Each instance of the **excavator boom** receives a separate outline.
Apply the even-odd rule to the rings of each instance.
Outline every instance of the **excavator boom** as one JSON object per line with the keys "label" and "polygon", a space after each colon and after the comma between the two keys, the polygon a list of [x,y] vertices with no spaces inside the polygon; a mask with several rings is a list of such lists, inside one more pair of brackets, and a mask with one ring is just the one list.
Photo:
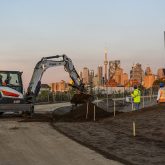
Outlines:
{"label": "excavator boom", "polygon": [[[84,84],[82,82],[70,58],[69,58],[65,55],[57,55],[55,56],[43,57],[36,65],[30,82],[27,90],[26,97],[26,101],[30,103],[34,101],[40,90],[41,85],[41,81],[43,74],[48,68],[53,67],[60,66],[64,66],[64,70],[69,73],[69,75],[73,82],[72,87],[77,89],[78,90],[80,94],[79,94],[75,97],[74,95],[70,102],[77,104],[77,102],[84,102],[82,101],[82,94],[84,99],[84,101],[87,97],[89,97],[85,92]],[[85,99],[85,97],[86,94],[87,96]],[[77,96],[81,96],[79,97],[77,97]]]}

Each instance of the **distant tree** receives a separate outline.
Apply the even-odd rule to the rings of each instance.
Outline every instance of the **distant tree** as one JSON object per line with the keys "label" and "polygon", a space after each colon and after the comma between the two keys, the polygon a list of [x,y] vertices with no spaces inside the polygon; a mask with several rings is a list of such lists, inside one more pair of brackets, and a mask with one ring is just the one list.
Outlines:
{"label": "distant tree", "polygon": [[49,91],[41,91],[37,98],[37,102],[47,102],[48,100]]}

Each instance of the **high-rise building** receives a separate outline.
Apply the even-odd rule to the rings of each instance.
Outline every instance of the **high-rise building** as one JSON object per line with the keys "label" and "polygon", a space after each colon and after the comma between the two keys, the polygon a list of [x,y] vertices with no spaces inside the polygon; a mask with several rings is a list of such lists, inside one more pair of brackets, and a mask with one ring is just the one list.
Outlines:
{"label": "high-rise building", "polygon": [[82,76],[83,82],[85,85],[89,84],[89,69],[86,67],[84,67],[82,72]]}
{"label": "high-rise building", "polygon": [[156,76],[152,74],[152,71],[150,67],[148,67],[145,69],[145,74],[144,79],[143,83],[144,81],[143,86],[146,88],[151,88],[153,84],[153,82],[154,82],[156,78],[154,77]]}
{"label": "high-rise building", "polygon": [[61,92],[68,91],[69,88],[67,83],[63,80],[59,81],[61,82],[51,83],[50,85],[51,87],[51,91],[54,92]]}
{"label": "high-rise building", "polygon": [[96,74],[93,79],[93,86],[98,86],[98,75]]}
{"label": "high-rise building", "polygon": [[155,75],[145,75],[144,78],[144,82],[143,86],[146,88],[151,88],[155,80]]}
{"label": "high-rise building", "polygon": [[82,79],[82,71],[79,72],[80,79]]}
{"label": "high-rise building", "polygon": [[121,86],[124,86],[128,81],[128,74],[124,73],[123,74],[123,69],[118,67],[115,72],[113,78],[112,76],[113,81],[114,79],[117,84],[117,85]]}
{"label": "high-rise building", "polygon": [[93,83],[94,74],[94,70],[90,70],[89,73],[89,82],[92,83]]}
{"label": "high-rise building", "polygon": [[105,55],[104,64],[104,70],[105,74],[104,72],[104,79],[106,83],[108,79],[107,74],[108,76],[107,72],[108,73],[107,67],[108,63],[107,56],[107,51],[105,51]]}
{"label": "high-rise building", "polygon": [[122,85],[123,85],[127,84],[129,80],[128,75],[129,74],[125,73],[123,75],[123,80]]}
{"label": "high-rise building", "polygon": [[113,79],[113,77],[118,67],[119,69],[120,67],[120,60],[116,60],[112,61],[109,61],[109,70],[108,68],[109,72],[108,74],[109,80]]}
{"label": "high-rise building", "polygon": [[112,79],[116,80],[115,81],[118,85],[122,85],[123,71],[123,69],[119,68],[117,68]]}
{"label": "high-rise building", "polygon": [[158,79],[160,79],[165,78],[165,68],[159,68],[157,72]]}
{"label": "high-rise building", "polygon": [[103,85],[103,67],[102,66],[98,66],[97,73],[98,83],[96,84],[100,85]]}
{"label": "high-rise building", "polygon": [[149,68],[148,66],[145,70],[145,75],[151,75],[152,73],[150,66]]}
{"label": "high-rise building", "polygon": [[139,84],[142,83],[144,76],[144,70],[143,72],[141,64],[137,63],[138,64],[133,65],[131,70],[130,73],[130,79],[132,80],[136,80]]}

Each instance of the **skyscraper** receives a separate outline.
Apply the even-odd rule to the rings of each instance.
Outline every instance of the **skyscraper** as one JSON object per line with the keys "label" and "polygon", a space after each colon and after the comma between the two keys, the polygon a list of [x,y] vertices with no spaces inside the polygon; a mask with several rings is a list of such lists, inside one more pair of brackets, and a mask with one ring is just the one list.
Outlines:
{"label": "skyscraper", "polygon": [[112,61],[109,61],[109,76],[108,74],[109,80],[112,79],[113,79],[113,77],[117,69],[120,68],[120,60],[116,60]]}
{"label": "skyscraper", "polygon": [[98,69],[97,73],[98,81],[98,85],[103,85],[103,67],[102,66],[98,66],[98,67],[97,71]]}
{"label": "skyscraper", "polygon": [[132,70],[130,72],[130,79],[132,80],[136,80],[139,82],[137,83],[142,83],[144,76],[144,70],[143,72],[141,64],[138,63],[132,66]]}
{"label": "skyscraper", "polygon": [[89,73],[89,82],[92,83],[93,83],[94,74],[94,70],[90,70]]}
{"label": "skyscraper", "polygon": [[158,79],[160,79],[165,78],[165,68],[159,68],[157,72]]}
{"label": "skyscraper", "polygon": [[152,73],[150,66],[149,68],[148,66],[145,70],[145,75],[151,75]]}
{"label": "skyscraper", "polygon": [[69,87],[68,88],[68,83],[67,83],[63,80],[59,81],[61,82],[51,83],[50,86],[52,91],[55,92],[59,91],[60,92],[68,91]]}
{"label": "skyscraper", "polygon": [[79,72],[80,79],[82,79],[82,71]]}
{"label": "skyscraper", "polygon": [[82,73],[82,75],[83,83],[87,85],[88,83],[89,85],[89,69],[86,67],[84,67]]}

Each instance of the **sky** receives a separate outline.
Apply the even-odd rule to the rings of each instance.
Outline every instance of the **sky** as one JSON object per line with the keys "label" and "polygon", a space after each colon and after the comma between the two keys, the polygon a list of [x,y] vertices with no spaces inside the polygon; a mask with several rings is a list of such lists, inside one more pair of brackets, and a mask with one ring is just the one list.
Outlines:
{"label": "sky", "polygon": [[[164,38],[163,34],[165,30],[165,0],[59,0],[30,0],[26,1],[20,0],[0,0],[0,70],[16,70],[23,71],[23,79],[26,87],[30,80],[36,63],[43,57],[61,54],[66,54],[72,61],[78,72],[84,67],[87,67],[96,71],[97,65],[103,65],[105,48],[108,53],[108,60],[121,60],[121,67],[128,73],[134,63],[141,63],[144,69],[148,66],[150,66],[155,74],[158,68],[165,67],[165,55]],[[60,67],[48,69],[43,76],[42,83],[47,83],[56,82],[62,80],[69,80],[69,75],[64,71],[63,66]]]}

